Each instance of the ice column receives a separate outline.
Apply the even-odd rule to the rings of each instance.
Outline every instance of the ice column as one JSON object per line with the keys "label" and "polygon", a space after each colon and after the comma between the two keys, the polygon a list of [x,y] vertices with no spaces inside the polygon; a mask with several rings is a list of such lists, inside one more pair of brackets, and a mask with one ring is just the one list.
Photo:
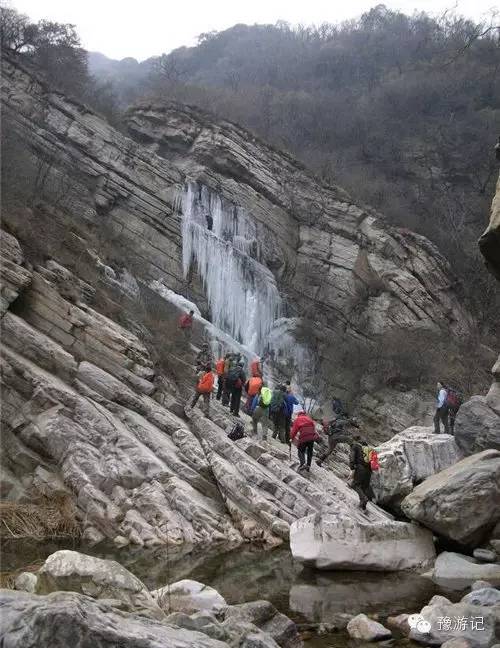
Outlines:
{"label": "ice column", "polygon": [[[190,182],[185,191],[182,203],[183,275],[188,276],[191,265],[195,265],[203,282],[213,322],[217,327],[225,331],[243,345],[256,352],[262,352],[273,323],[281,314],[281,301],[274,276],[267,267],[260,262],[260,248],[255,224],[243,210],[237,207],[223,204],[219,196],[205,187]],[[211,220],[212,230],[208,229]]]}

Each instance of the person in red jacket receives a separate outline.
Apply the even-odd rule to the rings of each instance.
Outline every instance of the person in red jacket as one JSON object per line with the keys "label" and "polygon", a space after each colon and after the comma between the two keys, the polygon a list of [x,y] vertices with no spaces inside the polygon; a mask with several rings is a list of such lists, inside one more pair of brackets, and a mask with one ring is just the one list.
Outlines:
{"label": "person in red jacket", "polygon": [[293,443],[297,446],[300,465],[298,471],[305,470],[309,472],[312,461],[314,442],[320,438],[313,420],[303,411],[298,413],[294,422],[290,433],[290,437]]}
{"label": "person in red jacket", "polygon": [[205,416],[208,417],[210,412],[210,399],[214,384],[214,376],[211,370],[211,365],[206,365],[205,369],[198,374],[198,380],[195,392],[190,407],[192,409],[193,409],[201,396],[203,398],[204,404]]}
{"label": "person in red jacket", "polygon": [[190,309],[189,313],[185,313],[180,317],[179,322],[179,327],[183,333],[187,341],[189,341],[191,337],[192,331],[194,311]]}

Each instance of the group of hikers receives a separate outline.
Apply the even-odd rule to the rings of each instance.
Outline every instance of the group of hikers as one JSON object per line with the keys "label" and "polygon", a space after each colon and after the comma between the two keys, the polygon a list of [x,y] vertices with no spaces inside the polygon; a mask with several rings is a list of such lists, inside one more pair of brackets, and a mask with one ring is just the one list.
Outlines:
{"label": "group of hikers", "polygon": [[[241,354],[228,352],[214,363],[209,344],[204,342],[196,357],[197,385],[190,406],[194,408],[199,399],[203,398],[203,407],[206,417],[210,412],[210,400],[216,386],[216,399],[229,408],[234,417],[240,418],[240,407],[243,391],[247,395],[242,410],[251,417],[253,433],[258,439],[267,440],[268,431],[272,429],[272,437],[289,446],[296,445],[299,462],[298,471],[308,473],[311,469],[315,443],[321,441],[322,437],[317,430],[317,422],[302,409],[289,380],[272,389],[263,379],[262,359],[256,357],[250,362],[248,378]],[[365,509],[372,496],[370,481],[372,471],[378,469],[378,462],[375,451],[360,438],[357,420],[349,416],[338,399],[333,400],[333,419],[321,421],[328,446],[319,456],[316,463],[320,467],[340,442],[350,444],[351,487],[358,493],[361,508]],[[236,440],[245,436],[245,427],[242,421],[237,421],[229,433],[229,438]],[[352,428],[358,430],[355,434],[350,433]],[[294,410],[298,410],[294,419]],[[215,375],[212,369],[215,364]]]}
{"label": "group of hikers", "polygon": [[[325,441],[316,462],[320,467],[334,451],[339,443],[347,443],[350,447],[351,487],[359,494],[360,508],[364,509],[373,496],[370,484],[372,472],[379,470],[377,453],[362,437],[357,419],[350,417],[339,398],[332,401],[333,418],[322,420],[323,436],[317,432],[317,422],[302,409],[289,381],[272,388],[265,383],[263,375],[263,360],[257,357],[250,362],[248,376],[241,353],[227,352],[215,362],[209,344],[204,342],[196,357],[197,385],[190,405],[193,409],[202,397],[205,416],[209,417],[211,400],[217,376],[216,398],[239,420],[242,395],[247,394],[242,410],[251,418],[253,433],[260,440],[268,440],[268,430],[272,429],[272,437],[289,446],[293,445],[297,447],[299,463],[298,472],[309,472],[311,468],[315,442]],[[441,422],[444,427],[444,432],[453,434],[456,415],[463,400],[458,391],[438,381],[436,411],[434,418],[435,433],[440,433]],[[189,341],[194,312],[190,311],[181,318],[179,326]],[[237,421],[229,435],[233,441],[245,436],[245,427],[241,421]]]}

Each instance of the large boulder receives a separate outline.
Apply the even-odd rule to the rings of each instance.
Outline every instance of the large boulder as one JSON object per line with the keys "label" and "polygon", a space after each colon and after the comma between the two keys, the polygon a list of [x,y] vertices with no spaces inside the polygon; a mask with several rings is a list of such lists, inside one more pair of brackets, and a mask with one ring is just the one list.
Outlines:
{"label": "large boulder", "polygon": [[59,592],[43,596],[7,590],[0,590],[0,606],[2,610],[0,617],[0,635],[3,647],[9,646],[45,648],[109,648],[113,646],[124,648],[206,648],[228,648],[228,644],[212,639],[201,633],[170,626],[143,616],[122,612],[103,602],[93,600],[86,596],[72,592]]}
{"label": "large boulder", "polygon": [[487,228],[479,240],[479,244],[480,250],[484,257],[488,268],[496,278],[500,280],[500,175],[496,187],[496,193],[492,201],[490,221]]}
{"label": "large boulder", "polygon": [[488,606],[493,606],[500,605],[500,592],[498,589],[491,587],[484,587],[486,588],[477,589],[464,596],[461,601],[475,605]]}
{"label": "large boulder", "polygon": [[350,621],[347,625],[347,632],[351,638],[366,641],[375,641],[379,640],[390,639],[392,635],[392,632],[381,624],[371,619],[364,614],[359,614]]}
{"label": "large boulder", "polygon": [[479,396],[473,396],[470,400],[463,404],[458,413],[454,432],[457,444],[467,456],[488,449],[495,449],[500,450],[500,390],[497,383],[493,383],[487,397]]}
{"label": "large boulder", "polygon": [[152,591],[151,595],[161,608],[169,613],[172,612],[181,612],[189,614],[200,611],[219,613],[227,606],[225,599],[213,588],[197,581],[185,579]]}
{"label": "large boulder", "polygon": [[410,633],[410,638],[423,644],[439,646],[451,639],[465,639],[470,641],[478,648],[487,648],[492,644],[495,637],[495,615],[491,608],[478,606],[461,602],[453,603],[443,601],[427,605],[421,610],[420,615],[426,623],[413,627]]}
{"label": "large boulder", "polygon": [[376,496],[378,503],[387,506],[397,506],[405,496],[411,492],[415,485],[423,481],[428,477],[443,470],[456,463],[464,457],[457,445],[453,436],[444,434],[436,435],[432,428],[421,427],[415,426],[407,429],[377,447],[380,469],[372,475],[371,484]]}
{"label": "large boulder", "polygon": [[432,535],[429,531],[418,526],[389,519],[373,522],[364,522],[338,514],[334,511],[328,511],[323,514],[311,515],[296,522],[291,526],[290,539],[291,550],[295,559],[319,569],[393,571],[427,566],[435,559],[435,551]]}
{"label": "large boulder", "polygon": [[441,535],[464,545],[479,544],[500,518],[500,452],[496,450],[487,450],[466,458],[443,471],[430,477],[417,487],[402,501],[402,509],[408,517],[421,523]]}
{"label": "large boulder", "polygon": [[245,603],[228,607],[225,612],[225,620],[240,621],[244,623],[252,623],[262,631],[270,635],[281,648],[300,648],[303,644],[298,633],[296,624],[285,615],[281,613],[268,601],[262,600]]}
{"label": "large boulder", "polygon": [[445,588],[460,590],[472,585],[475,581],[484,580],[493,585],[500,585],[500,564],[496,563],[489,564],[481,563],[471,557],[453,552],[443,552],[437,557],[432,574],[432,580],[438,585]]}
{"label": "large boulder", "polygon": [[86,555],[75,551],[65,550],[60,550],[49,556],[39,571],[36,587],[37,594],[46,594],[58,591],[69,591],[78,592],[97,599],[109,599],[120,602],[125,609],[161,619],[164,615],[152,596],[141,581],[117,562],[110,560],[105,560]]}

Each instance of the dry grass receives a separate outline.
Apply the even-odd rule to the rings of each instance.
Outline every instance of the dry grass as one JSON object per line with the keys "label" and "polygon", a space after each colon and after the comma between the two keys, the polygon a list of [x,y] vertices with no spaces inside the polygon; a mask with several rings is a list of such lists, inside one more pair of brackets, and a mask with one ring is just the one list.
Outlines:
{"label": "dry grass", "polygon": [[76,517],[76,509],[70,497],[66,496],[48,498],[44,497],[35,503],[0,502],[0,538],[28,538],[42,540],[60,538],[78,538],[82,532]]}

